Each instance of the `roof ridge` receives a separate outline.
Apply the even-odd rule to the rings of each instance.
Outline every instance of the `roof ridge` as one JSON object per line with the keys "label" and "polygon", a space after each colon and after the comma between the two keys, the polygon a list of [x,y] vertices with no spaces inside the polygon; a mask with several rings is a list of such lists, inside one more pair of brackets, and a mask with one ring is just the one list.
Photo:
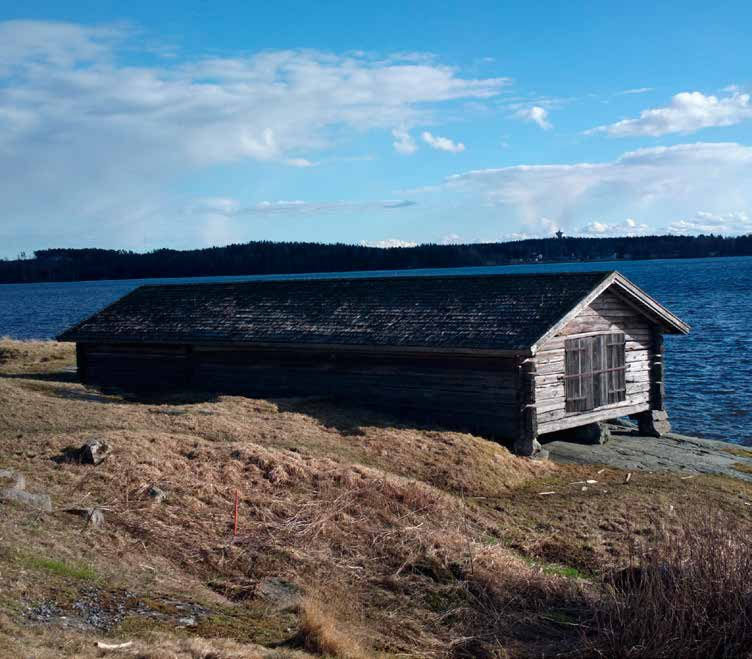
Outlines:
{"label": "roof ridge", "polygon": [[612,270],[562,271],[551,271],[535,273],[479,273],[431,274],[427,275],[413,274],[354,276],[348,276],[348,271],[342,272],[324,273],[331,276],[314,276],[318,273],[305,273],[299,276],[294,273],[267,276],[281,277],[272,279],[254,279],[231,281],[212,281],[169,283],[145,283],[140,285],[135,289],[144,288],[203,286],[219,285],[223,286],[234,285],[285,283],[293,282],[344,281],[406,280],[411,279],[431,280],[438,279],[490,279],[506,277],[524,278],[555,277],[585,275],[605,277],[619,271]]}

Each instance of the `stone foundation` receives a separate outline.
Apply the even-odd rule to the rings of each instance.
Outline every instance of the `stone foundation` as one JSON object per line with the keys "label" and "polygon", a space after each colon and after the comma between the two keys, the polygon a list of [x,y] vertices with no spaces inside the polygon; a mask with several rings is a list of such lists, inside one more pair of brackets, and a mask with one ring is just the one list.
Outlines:
{"label": "stone foundation", "polygon": [[569,430],[571,440],[578,443],[594,445],[604,445],[611,437],[610,430],[604,423],[593,423],[573,428]]}
{"label": "stone foundation", "polygon": [[541,445],[537,439],[526,439],[524,440],[518,440],[514,442],[513,451],[516,455],[524,457],[539,457],[542,451],[543,451]]}
{"label": "stone foundation", "polygon": [[650,410],[634,416],[638,423],[639,429],[639,433],[646,436],[659,437],[671,432],[671,428],[666,410]]}

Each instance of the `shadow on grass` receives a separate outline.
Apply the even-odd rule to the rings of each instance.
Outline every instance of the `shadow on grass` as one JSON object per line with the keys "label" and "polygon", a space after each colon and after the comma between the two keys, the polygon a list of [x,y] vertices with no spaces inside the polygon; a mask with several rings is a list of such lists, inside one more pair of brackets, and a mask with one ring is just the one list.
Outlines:
{"label": "shadow on grass", "polygon": [[303,414],[315,418],[324,426],[335,429],[345,436],[364,436],[364,427],[402,430],[469,433],[498,443],[510,448],[511,442],[483,431],[460,419],[454,421],[436,418],[430,414],[405,406],[375,401],[371,402],[320,396],[318,397],[270,398],[281,411]]}
{"label": "shadow on grass", "polygon": [[67,370],[63,371],[38,373],[0,373],[0,379],[7,379],[30,380],[46,382],[73,383],[79,382],[78,373],[74,370]]}

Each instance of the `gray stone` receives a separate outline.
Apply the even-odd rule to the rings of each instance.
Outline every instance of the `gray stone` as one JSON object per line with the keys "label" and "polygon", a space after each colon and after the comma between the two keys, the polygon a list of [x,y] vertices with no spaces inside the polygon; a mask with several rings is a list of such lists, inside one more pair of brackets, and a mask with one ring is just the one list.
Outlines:
{"label": "gray stone", "polygon": [[15,488],[7,488],[0,491],[0,499],[8,501],[13,501],[22,505],[46,512],[52,512],[52,507],[51,500],[48,494],[34,494]]}
{"label": "gray stone", "polygon": [[666,410],[651,410],[636,415],[640,434],[658,438],[663,436],[671,432],[671,428]]}
{"label": "gray stone", "polygon": [[86,524],[96,527],[102,526],[105,522],[104,514],[102,510],[98,508],[85,508],[72,507],[64,509],[65,513],[76,515],[82,518]]}
{"label": "gray stone", "polygon": [[632,429],[637,429],[637,423],[627,418],[619,418],[609,421],[610,424],[621,428]]}
{"label": "gray stone", "polygon": [[548,450],[542,448],[539,450],[531,456],[530,456],[532,460],[540,461],[549,459],[550,454]]}
{"label": "gray stone", "polygon": [[611,437],[610,429],[605,424],[599,423],[586,424],[588,425],[572,428],[570,431],[572,441],[589,445],[602,445],[609,441]]}
{"label": "gray stone", "polygon": [[152,484],[147,491],[147,493],[156,503],[160,503],[164,501],[167,497],[167,492],[156,486]]}
{"label": "gray stone", "polygon": [[545,443],[545,448],[550,451],[551,461],[562,463],[607,465],[635,473],[642,471],[654,472],[667,471],[678,472],[685,478],[691,478],[700,474],[720,474],[752,482],[752,474],[738,469],[741,464],[752,469],[752,459],[740,454],[734,444],[670,433],[659,438],[639,434],[633,431],[611,426],[612,439],[605,445],[588,446],[555,437]]}
{"label": "gray stone", "polygon": [[294,608],[299,605],[303,592],[301,588],[293,582],[283,579],[275,577],[268,577],[259,582],[256,589],[256,594],[274,605],[275,608],[282,610],[289,610]]}
{"label": "gray stone", "polygon": [[101,463],[109,454],[111,449],[104,441],[93,439],[86,442],[79,451],[79,456],[82,463],[97,465]]}
{"label": "gray stone", "polygon": [[17,490],[26,490],[26,481],[24,476],[22,473],[12,470],[0,469],[0,489],[7,489],[11,488]]}
{"label": "gray stone", "polygon": [[541,452],[542,449],[540,444],[536,438],[531,441],[529,440],[518,440],[514,442],[513,450],[516,455],[524,457],[532,457]]}

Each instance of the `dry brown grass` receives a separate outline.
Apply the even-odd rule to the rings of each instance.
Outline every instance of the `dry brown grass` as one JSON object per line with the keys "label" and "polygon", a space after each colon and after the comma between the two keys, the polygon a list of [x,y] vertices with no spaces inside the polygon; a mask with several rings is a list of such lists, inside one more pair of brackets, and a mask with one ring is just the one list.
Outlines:
{"label": "dry brown grass", "polygon": [[[468,615],[446,623],[446,607],[467,607],[467,594],[461,585],[474,553],[482,550],[526,573],[532,568],[501,545],[485,548],[481,538],[494,531],[495,520],[479,507],[468,506],[459,493],[475,496],[499,496],[554,467],[513,457],[504,448],[475,436],[406,426],[363,410],[344,410],[323,401],[264,401],[235,397],[189,402],[135,402],[82,387],[70,375],[72,351],[54,344],[2,342],[4,377],[0,377],[0,450],[3,466],[18,468],[29,476],[29,490],[49,491],[55,504],[105,505],[109,524],[102,530],[77,534],[77,524],[60,515],[32,532],[20,517],[4,537],[10,546],[25,545],[41,555],[68,560],[84,559],[97,567],[105,580],[118,579],[135,588],[186,594],[209,601],[221,595],[242,605],[254,600],[256,585],[267,576],[286,578],[313,592],[324,582],[347,598],[353,616],[370,620],[362,643],[391,650],[439,654],[453,635],[466,633]],[[66,448],[78,446],[93,435],[113,446],[113,456],[97,468],[57,461]],[[240,536],[235,543],[230,536],[234,493],[240,496]],[[165,504],[155,505],[145,492],[152,483],[170,492]],[[28,599],[42,598],[45,590],[23,584]]]}
{"label": "dry brown grass", "polygon": [[298,641],[304,649],[312,653],[344,659],[367,659],[370,655],[365,652],[360,642],[353,636],[351,631],[345,629],[343,625],[334,618],[331,613],[331,606],[326,606],[316,599],[308,598],[302,603],[302,612],[298,637]]}
{"label": "dry brown grass", "polygon": [[[78,521],[65,514],[42,515],[3,505],[0,521],[0,608],[15,631],[6,631],[0,617],[0,652],[20,634],[42,653],[74,654],[91,641],[90,633],[65,632],[70,644],[63,650],[43,631],[32,633],[22,607],[39,601],[74,602],[82,583],[27,567],[45,563],[19,559],[20,554],[91,567],[105,596],[112,598],[127,588],[148,602],[169,596],[200,603],[214,612],[194,630],[171,633],[169,626],[138,628],[139,618],[133,616],[111,630],[138,641],[144,656],[200,656],[206,642],[206,656],[253,656],[254,643],[269,647],[305,638],[308,651],[371,656],[378,652],[427,657],[544,655],[553,648],[566,649],[581,641],[578,630],[596,594],[594,584],[579,578],[576,569],[594,573],[625,561],[623,534],[649,535],[654,519],[674,507],[691,507],[705,501],[727,510],[752,499],[752,488],[745,483],[703,477],[686,481],[670,475],[636,475],[627,487],[619,470],[559,466],[516,458],[501,446],[475,436],[401,423],[373,412],[342,407],[320,400],[258,400],[236,397],[134,401],[82,387],[74,378],[72,347],[49,343],[0,341],[0,467],[18,468],[27,475],[30,490],[50,492],[56,508],[69,504],[106,506],[107,524],[101,529],[83,529]],[[258,585],[270,577],[292,581],[310,597],[300,615],[275,611],[259,598]],[[98,436],[113,447],[113,456],[96,468],[59,460],[65,449]],[[236,491],[240,499],[240,537],[232,541],[232,513]],[[169,491],[166,502],[157,505],[146,493],[151,484]],[[571,483],[589,478],[600,481],[585,491]],[[741,524],[750,524],[749,507],[737,512]],[[545,490],[557,490],[556,497],[541,497]]]}

